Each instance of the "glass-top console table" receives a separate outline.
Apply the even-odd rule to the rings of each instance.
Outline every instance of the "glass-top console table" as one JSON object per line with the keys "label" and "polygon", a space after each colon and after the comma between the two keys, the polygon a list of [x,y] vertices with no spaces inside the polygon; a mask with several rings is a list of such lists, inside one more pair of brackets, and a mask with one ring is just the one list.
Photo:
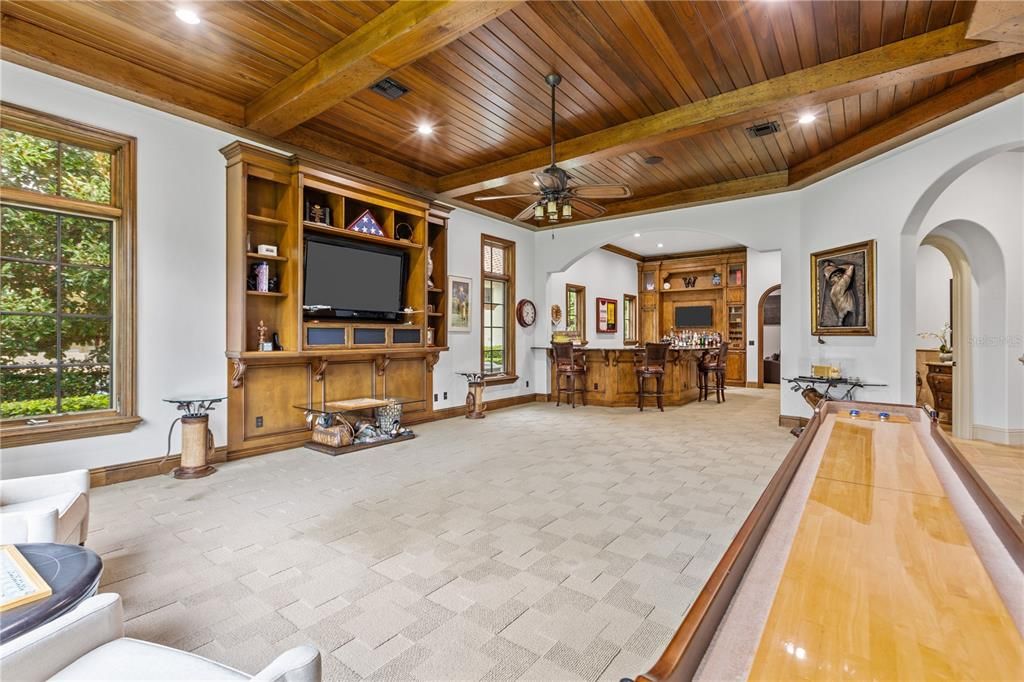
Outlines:
{"label": "glass-top console table", "polygon": [[304,444],[307,448],[333,455],[344,454],[399,441],[410,440],[415,437],[414,433],[400,424],[404,405],[423,401],[417,398],[390,397],[386,398],[354,398],[330,401],[317,401],[293,406],[304,411],[312,430],[312,440]]}

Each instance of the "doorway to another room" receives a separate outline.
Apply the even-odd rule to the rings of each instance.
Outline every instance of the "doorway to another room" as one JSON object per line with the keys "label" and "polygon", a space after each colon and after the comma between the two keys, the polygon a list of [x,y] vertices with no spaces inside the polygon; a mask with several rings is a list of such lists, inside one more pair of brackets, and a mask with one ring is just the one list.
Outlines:
{"label": "doorway to another room", "polygon": [[781,381],[781,283],[767,289],[761,296],[758,303],[758,338],[757,347],[760,354],[760,359],[758,363],[758,378],[757,387],[762,388],[767,386],[777,387]]}
{"label": "doorway to another room", "polygon": [[929,405],[938,411],[940,424],[949,431],[953,431],[955,415],[954,402],[954,391],[958,388],[954,379],[953,347],[956,327],[954,318],[953,301],[954,276],[950,260],[938,246],[925,240],[918,248],[916,275],[916,343],[915,354],[916,376],[916,404]]}

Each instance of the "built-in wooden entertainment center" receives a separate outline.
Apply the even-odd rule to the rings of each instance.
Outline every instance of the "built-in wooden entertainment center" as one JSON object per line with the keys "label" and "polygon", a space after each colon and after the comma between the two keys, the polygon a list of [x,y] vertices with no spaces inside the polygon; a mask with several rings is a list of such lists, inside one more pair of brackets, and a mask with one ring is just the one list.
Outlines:
{"label": "built-in wooden entertainment center", "polygon": [[703,331],[719,332],[729,343],[726,378],[728,384],[744,386],[746,378],[746,332],[745,328],[746,252],[744,248],[677,254],[655,260],[646,258],[638,264],[638,289],[640,296],[640,343],[659,341],[676,327],[676,308],[710,308],[712,313],[711,324],[686,327]]}
{"label": "built-in wooden entertainment center", "polygon": [[[221,150],[227,160],[227,261],[228,455],[253,454],[301,444],[310,438],[304,413],[297,405],[361,397],[399,397],[405,399],[405,420],[411,423],[432,418],[432,371],[440,353],[447,350],[446,297],[447,211],[420,198],[376,186],[299,157],[276,154],[237,141]],[[407,266],[403,297],[407,309],[393,322],[310,319],[303,309],[303,238],[310,233],[400,250],[405,253]],[[274,286],[266,292],[253,290],[248,283],[252,263],[267,263]],[[345,229],[365,211],[369,211],[385,235],[379,236]],[[261,328],[268,343],[276,332],[280,350],[259,350]],[[310,199],[329,209],[311,219],[305,207]],[[260,244],[277,246],[276,256],[256,253]],[[432,253],[433,268],[428,287],[428,263]]]}

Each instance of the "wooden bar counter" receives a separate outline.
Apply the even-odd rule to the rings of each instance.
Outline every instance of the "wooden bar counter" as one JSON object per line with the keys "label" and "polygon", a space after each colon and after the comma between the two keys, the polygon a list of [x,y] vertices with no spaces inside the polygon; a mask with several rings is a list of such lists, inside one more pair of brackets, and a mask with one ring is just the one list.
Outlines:
{"label": "wooden bar counter", "polygon": [[[637,383],[634,360],[637,353],[642,353],[642,347],[593,348],[579,347],[573,351],[584,355],[587,369],[586,400],[587,405],[619,407],[635,407],[637,403]],[[668,355],[664,387],[664,405],[676,406],[695,401],[697,397],[697,362],[706,349],[671,349]],[[557,381],[555,366],[550,362],[550,400],[556,400]],[[554,359],[551,347],[534,347],[539,350],[546,350],[549,358]],[[649,398],[649,405],[654,406],[654,398]]]}

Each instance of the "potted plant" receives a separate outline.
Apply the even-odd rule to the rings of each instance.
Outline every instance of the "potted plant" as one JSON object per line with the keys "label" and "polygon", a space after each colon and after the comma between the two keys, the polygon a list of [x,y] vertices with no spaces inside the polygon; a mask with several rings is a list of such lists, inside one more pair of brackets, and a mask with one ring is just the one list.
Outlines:
{"label": "potted plant", "polygon": [[948,339],[951,332],[951,324],[945,323],[940,333],[930,332],[923,332],[918,334],[919,337],[924,338],[933,337],[938,340],[940,344],[938,349],[940,362],[951,362],[953,359],[953,352]]}

